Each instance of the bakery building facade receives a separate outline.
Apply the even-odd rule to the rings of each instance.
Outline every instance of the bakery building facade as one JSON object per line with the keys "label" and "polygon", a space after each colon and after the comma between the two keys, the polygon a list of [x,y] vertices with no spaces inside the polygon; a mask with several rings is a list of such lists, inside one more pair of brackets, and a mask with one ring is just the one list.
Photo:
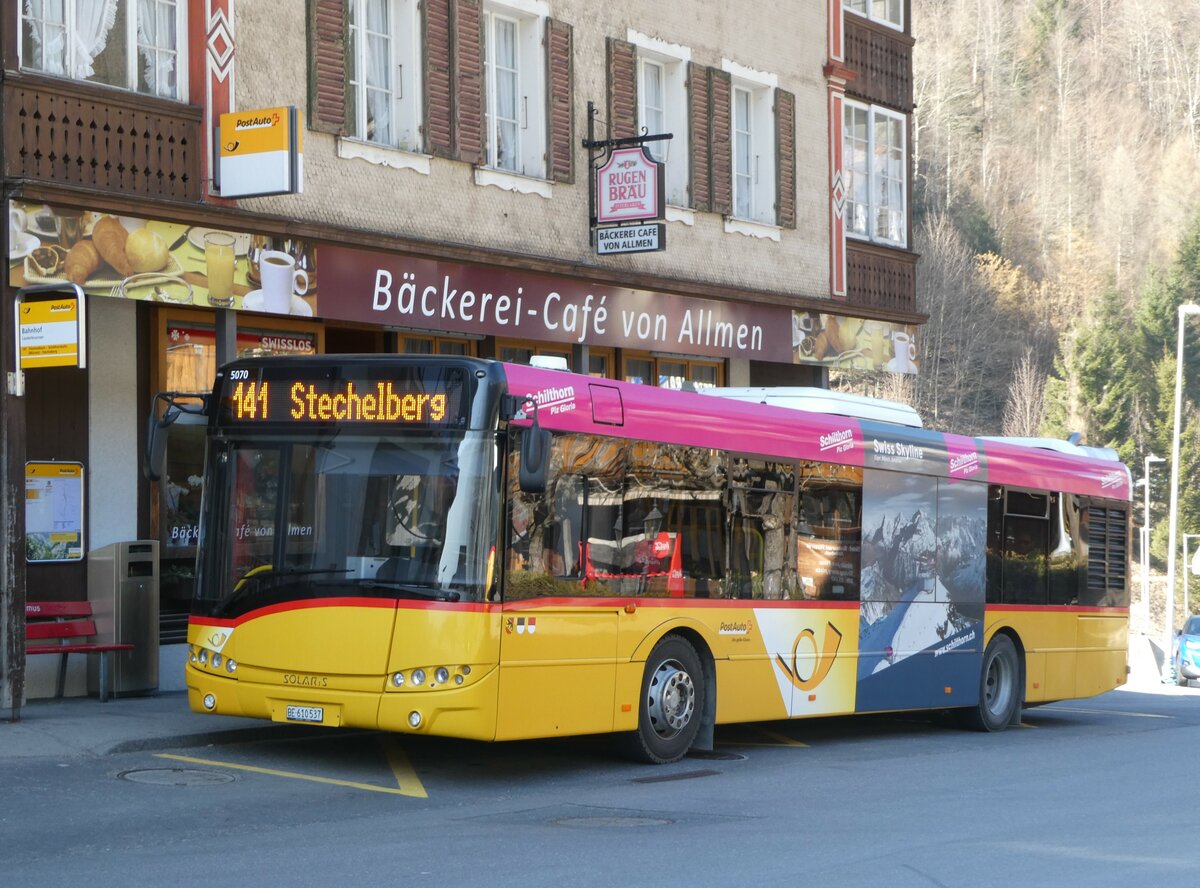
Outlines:
{"label": "bakery building facade", "polygon": [[[830,367],[919,373],[921,316],[915,305],[916,256],[911,249],[912,44],[907,0],[817,0],[799,5],[702,0],[656,7],[614,0],[316,0],[283,4],[236,0],[1,0],[3,141],[0,156],[8,260],[3,331],[4,557],[0,562],[0,709],[54,694],[58,657],[24,657],[24,603],[95,598],[111,553],[136,540],[135,560],[152,561],[154,641],[163,668],[124,690],[180,687],[203,452],[203,426],[180,423],[169,434],[166,477],[152,484],[140,471],[155,392],[206,390],[219,363],[240,354],[387,353],[465,354],[521,362],[548,355],[585,374],[666,386],[827,385]],[[82,368],[37,361],[39,327],[20,321],[19,305],[42,311],[77,285]],[[65,693],[87,693],[86,658],[74,657]],[[646,170],[658,198],[652,217],[630,208],[647,197]],[[623,209],[634,230],[596,219]],[[249,150],[263,165],[239,166]]]}

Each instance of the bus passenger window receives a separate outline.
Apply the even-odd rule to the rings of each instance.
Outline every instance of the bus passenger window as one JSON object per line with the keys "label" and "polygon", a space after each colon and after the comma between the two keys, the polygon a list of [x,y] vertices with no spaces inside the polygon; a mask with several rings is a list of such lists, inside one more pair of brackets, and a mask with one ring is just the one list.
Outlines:
{"label": "bus passenger window", "polygon": [[860,596],[862,496],[863,471],[861,467],[845,466],[814,462],[801,462],[799,468],[799,514],[796,532],[797,596],[805,599],[858,600]]}
{"label": "bus passenger window", "polygon": [[620,547],[614,543],[615,526],[620,524],[620,492],[624,461],[621,443],[586,435],[555,435],[552,442],[546,491],[542,494],[526,494],[519,487],[519,432],[510,439],[508,538],[505,595],[509,600],[543,596],[571,596],[608,594],[615,561],[621,560]]}
{"label": "bus passenger window", "polygon": [[1043,605],[1047,601],[1046,566],[1048,522],[1041,518],[1023,517],[1009,514],[1004,519],[1003,602],[1010,604]]}
{"label": "bus passenger window", "polygon": [[1056,494],[1051,497],[1049,568],[1049,603],[1053,605],[1072,605],[1080,603],[1080,589],[1086,582],[1087,553],[1081,523],[1079,497],[1071,494]]}
{"label": "bus passenger window", "polygon": [[629,593],[643,596],[716,598],[724,596],[727,527],[725,504],[725,466],[723,453],[717,450],[640,442],[631,444],[623,501],[625,539],[641,546],[643,562],[632,565],[637,588]]}
{"label": "bus passenger window", "polygon": [[769,599],[792,598],[795,591],[795,575],[790,566],[790,553],[795,551],[794,467],[789,463],[775,463],[734,457],[731,461],[730,534],[731,549],[730,556],[729,595],[740,598]]}

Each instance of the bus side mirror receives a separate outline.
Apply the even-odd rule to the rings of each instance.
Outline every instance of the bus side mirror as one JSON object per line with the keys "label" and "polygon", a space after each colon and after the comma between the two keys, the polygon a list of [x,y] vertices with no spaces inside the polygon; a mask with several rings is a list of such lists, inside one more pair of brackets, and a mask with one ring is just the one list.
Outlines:
{"label": "bus side mirror", "polygon": [[167,436],[167,429],[174,424],[181,411],[169,406],[161,418],[156,416],[153,410],[150,415],[147,428],[147,443],[142,468],[144,477],[151,481],[159,481],[165,470],[165,463]]}
{"label": "bus side mirror", "polygon": [[542,494],[546,491],[549,462],[549,454],[552,436],[550,432],[538,425],[535,413],[533,425],[522,431],[519,473],[519,483],[521,491],[528,494]]}
{"label": "bus side mirror", "polygon": [[[159,392],[153,399],[147,426],[146,450],[143,455],[142,468],[144,477],[151,481],[159,481],[165,472],[165,465],[167,438],[167,430],[185,413],[202,416],[207,414],[208,394],[201,393]],[[159,401],[166,403],[166,409],[159,415]],[[194,403],[178,402],[177,398],[190,398]]]}

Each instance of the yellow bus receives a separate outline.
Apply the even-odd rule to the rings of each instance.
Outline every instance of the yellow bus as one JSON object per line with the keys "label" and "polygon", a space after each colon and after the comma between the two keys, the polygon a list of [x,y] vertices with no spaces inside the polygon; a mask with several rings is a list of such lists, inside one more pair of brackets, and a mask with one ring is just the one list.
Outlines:
{"label": "yellow bus", "polygon": [[1018,721],[1024,705],[1102,694],[1126,681],[1130,474],[1112,453],[1063,442],[986,440],[928,431],[911,414],[811,390],[791,390],[783,407],[772,392],[680,392],[480,359],[371,355],[247,359],[223,366],[203,408],[208,415],[206,467],[187,669],[189,703],[197,712],[486,740],[614,733],[637,758],[664,763],[712,746],[717,724],[902,710],[956,710],[972,727],[993,732]]}

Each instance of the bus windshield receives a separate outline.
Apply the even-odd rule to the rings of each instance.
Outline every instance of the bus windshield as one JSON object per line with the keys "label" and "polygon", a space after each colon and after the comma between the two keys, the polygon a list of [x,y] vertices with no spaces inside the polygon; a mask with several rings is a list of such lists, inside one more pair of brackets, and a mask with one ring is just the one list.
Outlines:
{"label": "bus windshield", "polygon": [[207,526],[202,526],[200,570],[193,613],[228,619],[258,608],[304,599],[364,597],[450,601],[486,600],[492,577],[497,514],[494,436],[480,431],[446,434],[341,434],[318,441],[275,436],[212,442],[207,495],[217,499],[206,512]]}

